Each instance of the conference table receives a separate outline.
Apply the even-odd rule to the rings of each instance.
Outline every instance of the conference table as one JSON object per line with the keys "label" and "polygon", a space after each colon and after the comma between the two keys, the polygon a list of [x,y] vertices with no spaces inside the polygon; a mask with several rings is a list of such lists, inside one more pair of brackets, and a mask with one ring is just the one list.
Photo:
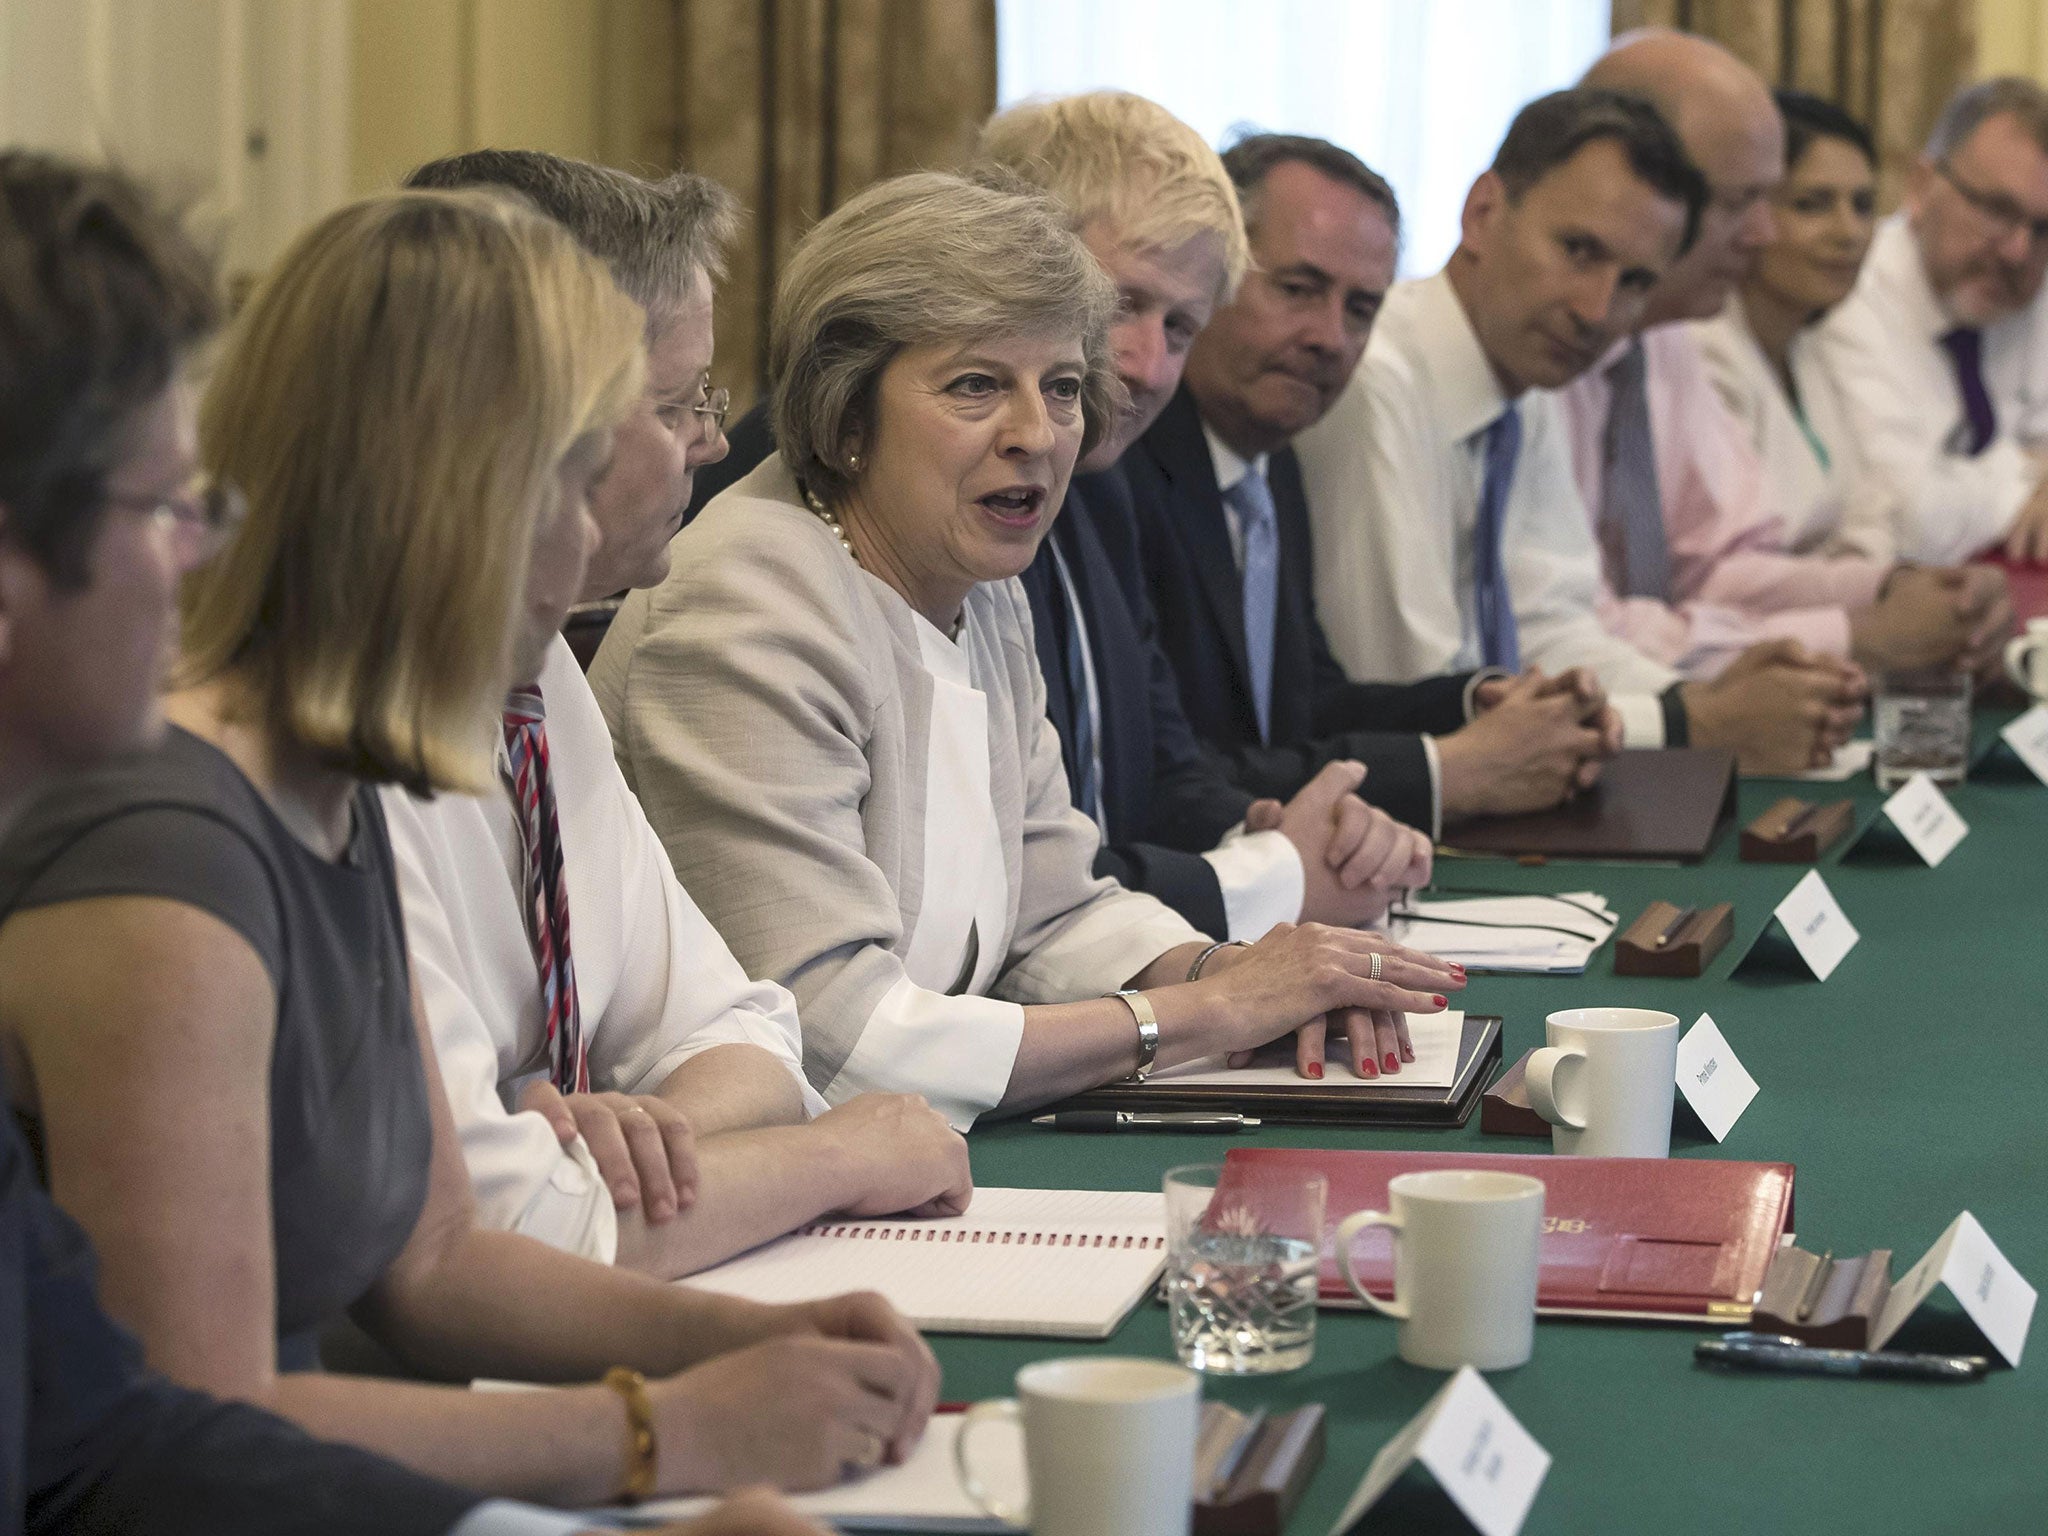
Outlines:
{"label": "conference table", "polygon": [[[1938,869],[1892,857],[1845,859],[1839,844],[1819,866],[1862,939],[1827,982],[1736,966],[1806,866],[1739,863],[1733,826],[1699,866],[1438,861],[1436,895],[1478,885],[1532,892],[1598,890],[1627,924],[1652,900],[1735,904],[1734,939],[1697,980],[1616,977],[1610,943],[1581,977],[1476,977],[1459,1003],[1504,1017],[1505,1060],[1542,1043],[1545,1014],[1577,1005],[1633,1005],[1671,1011],[1686,1025],[1709,1012],[1762,1090],[1721,1145],[1698,1130],[1674,1136],[1673,1155],[1792,1162],[1801,1245],[1845,1256],[1892,1248],[1895,1278],[1968,1208],[2025,1278],[2048,1285],[2048,789],[2014,763],[2002,774],[1979,768],[1951,796],[1970,833]],[[2048,1529],[2048,1341],[2039,1318],[2025,1365],[1967,1386],[1716,1372],[1692,1362],[1699,1327],[1541,1319],[1530,1363],[1486,1379],[1555,1460],[1522,1529],[1528,1532],[1964,1532]],[[1324,1310],[1311,1366],[1266,1379],[1206,1378],[1205,1393],[1240,1407],[1327,1405],[1327,1454],[1288,1530],[1325,1536],[1378,1451],[1448,1379],[1399,1361],[1393,1322],[1372,1314]],[[1270,1128],[1238,1135],[1060,1133],[1015,1122],[979,1127],[969,1138],[976,1180],[990,1186],[1155,1190],[1168,1167],[1218,1159],[1236,1144],[1548,1153],[1547,1142],[1481,1134],[1478,1114],[1458,1130]],[[1105,1343],[935,1337],[949,1399],[1009,1396],[1016,1369],[1033,1360],[1088,1351],[1171,1358],[1165,1309],[1148,1301]],[[1413,1470],[1357,1528],[1366,1531],[1465,1530],[1448,1503]],[[1738,822],[1786,795],[1856,799],[1861,827],[1883,799],[1867,774],[1843,786],[1744,780]],[[1980,710],[1975,729],[1983,747],[2013,712]]]}

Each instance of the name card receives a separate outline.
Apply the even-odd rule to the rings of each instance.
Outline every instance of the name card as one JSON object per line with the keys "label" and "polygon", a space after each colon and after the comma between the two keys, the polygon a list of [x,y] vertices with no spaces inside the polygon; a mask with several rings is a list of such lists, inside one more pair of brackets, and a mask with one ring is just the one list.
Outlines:
{"label": "name card", "polygon": [[2001,732],[2002,739],[2020,760],[2044,783],[2048,783],[2048,705],[2035,705],[2009,723]]}
{"label": "name card", "polygon": [[1817,870],[1808,872],[1775,908],[1773,916],[1804,963],[1819,980],[1825,981],[1860,938]]}
{"label": "name card", "polygon": [[1486,1536],[1515,1536],[1523,1523],[1553,1459],[1524,1428],[1475,1369],[1466,1365],[1437,1393],[1416,1417],[1381,1449],[1329,1535],[1343,1536],[1412,1463],[1424,1466],[1474,1528]]}
{"label": "name card", "polygon": [[1973,1215],[1966,1210],[1948,1227],[1927,1254],[1893,1286],[1883,1310],[1872,1329],[1870,1348],[1879,1350],[1938,1286],[1946,1286],[1993,1349],[2011,1366],[2018,1367],[2038,1294],[2008,1261]]}
{"label": "name card", "polygon": [[1677,1045],[1676,1086],[1716,1140],[1722,1142],[1759,1091],[1758,1085],[1736,1057],[1710,1015],[1702,1014]]}
{"label": "name card", "polygon": [[1882,805],[1882,812],[1930,868],[1939,865],[1969,832],[1967,826],[1948,799],[1925,773],[1916,773]]}

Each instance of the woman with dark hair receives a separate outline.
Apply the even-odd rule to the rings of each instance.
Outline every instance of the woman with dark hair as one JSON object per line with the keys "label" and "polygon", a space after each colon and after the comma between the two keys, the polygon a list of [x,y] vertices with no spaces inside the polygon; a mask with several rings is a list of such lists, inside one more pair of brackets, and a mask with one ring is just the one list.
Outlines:
{"label": "woman with dark hair", "polygon": [[1864,463],[1848,427],[1840,390],[1813,343],[1813,328],[1852,289],[1874,234],[1876,159],[1870,132],[1841,109],[1806,92],[1782,91],[1775,96],[1786,124],[1787,174],[1773,200],[1777,235],[1721,315],[1697,327],[1718,390],[1750,433],[1764,466],[1768,510],[1781,520],[1787,547],[1800,552],[1865,553],[1884,560],[1894,554],[1894,501]]}

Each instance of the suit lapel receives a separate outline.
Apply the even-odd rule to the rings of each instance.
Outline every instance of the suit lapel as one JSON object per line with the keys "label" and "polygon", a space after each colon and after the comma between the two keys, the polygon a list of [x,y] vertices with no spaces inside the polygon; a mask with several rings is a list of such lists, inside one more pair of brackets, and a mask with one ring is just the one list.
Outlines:
{"label": "suit lapel", "polygon": [[1177,533],[1188,550],[1197,578],[1225,639],[1243,696],[1248,700],[1250,672],[1244,633],[1242,586],[1212,458],[1192,394],[1183,384],[1145,438],[1172,489],[1171,507]]}

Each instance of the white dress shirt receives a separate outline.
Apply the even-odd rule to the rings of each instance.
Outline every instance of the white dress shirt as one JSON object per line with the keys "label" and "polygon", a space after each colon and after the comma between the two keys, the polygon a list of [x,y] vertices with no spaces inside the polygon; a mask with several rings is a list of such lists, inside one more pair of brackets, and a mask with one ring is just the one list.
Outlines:
{"label": "white dress shirt", "polygon": [[[1305,874],[1298,850],[1285,835],[1277,831],[1246,833],[1241,823],[1226,833],[1217,847],[1203,854],[1218,882],[1229,939],[1251,942],[1263,937],[1275,924],[1298,921],[1305,896]],[[1097,780],[1101,778],[1100,747],[1103,729],[1100,694],[1086,618],[1065,559],[1051,546],[1072,629],[1080,649]],[[1113,835],[1107,823],[1107,809],[1099,803],[1096,818],[1106,840]]]}
{"label": "white dress shirt", "polygon": [[[528,1234],[561,1248],[608,1264],[616,1255],[617,1219],[611,1196],[581,1140],[565,1150],[546,1118],[511,1108],[528,1077],[547,1068],[548,1052],[538,976],[525,918],[523,853],[510,794],[442,795],[429,802],[388,787],[382,795],[398,870],[408,944],[483,1224]],[[752,1044],[768,1051],[791,1072],[813,1113],[825,1106],[803,1081],[795,1004],[783,987],[750,980],[675,877],[670,861],[615,764],[607,725],[566,641],[554,640],[541,673],[551,773],[560,826],[577,992],[592,1090],[650,1094],[685,1060],[719,1045]]]}
{"label": "white dress shirt", "polygon": [[1786,548],[1796,553],[1858,554],[1889,561],[1898,544],[1903,506],[1866,460],[1849,422],[1847,399],[1824,359],[1814,325],[1795,333],[1788,346],[1788,363],[1796,398],[1787,391],[1750,326],[1740,296],[1734,294],[1718,317],[1691,326],[1714,387],[1753,445],[1763,468],[1764,512],[1778,522]]}
{"label": "white dress shirt", "polygon": [[1820,324],[1817,337],[1823,362],[1838,382],[1860,452],[1900,500],[1904,530],[1897,553],[1903,559],[1949,564],[1967,560],[2003,537],[2040,477],[2030,451],[2048,443],[2048,298],[1982,329],[1982,372],[1996,416],[1996,436],[1974,457],[1959,451],[1966,416],[1953,360],[1939,339],[1955,326],[1927,279],[1917,241],[1903,213],[1881,224],[1852,294]]}
{"label": "white dress shirt", "polygon": [[[1352,677],[1399,682],[1477,667],[1482,658],[1473,595],[1474,540],[1487,431],[1509,403],[1446,274],[1395,285],[1387,296],[1360,367],[1332,410],[1297,441],[1314,533],[1317,607],[1333,651]],[[1504,555],[1523,663],[1552,671],[1588,666],[1605,682],[1631,745],[1661,745],[1665,734],[1658,696],[1678,675],[1605,630],[1598,612],[1603,575],[1556,399],[1534,390],[1520,397],[1523,436],[1504,518]]]}

